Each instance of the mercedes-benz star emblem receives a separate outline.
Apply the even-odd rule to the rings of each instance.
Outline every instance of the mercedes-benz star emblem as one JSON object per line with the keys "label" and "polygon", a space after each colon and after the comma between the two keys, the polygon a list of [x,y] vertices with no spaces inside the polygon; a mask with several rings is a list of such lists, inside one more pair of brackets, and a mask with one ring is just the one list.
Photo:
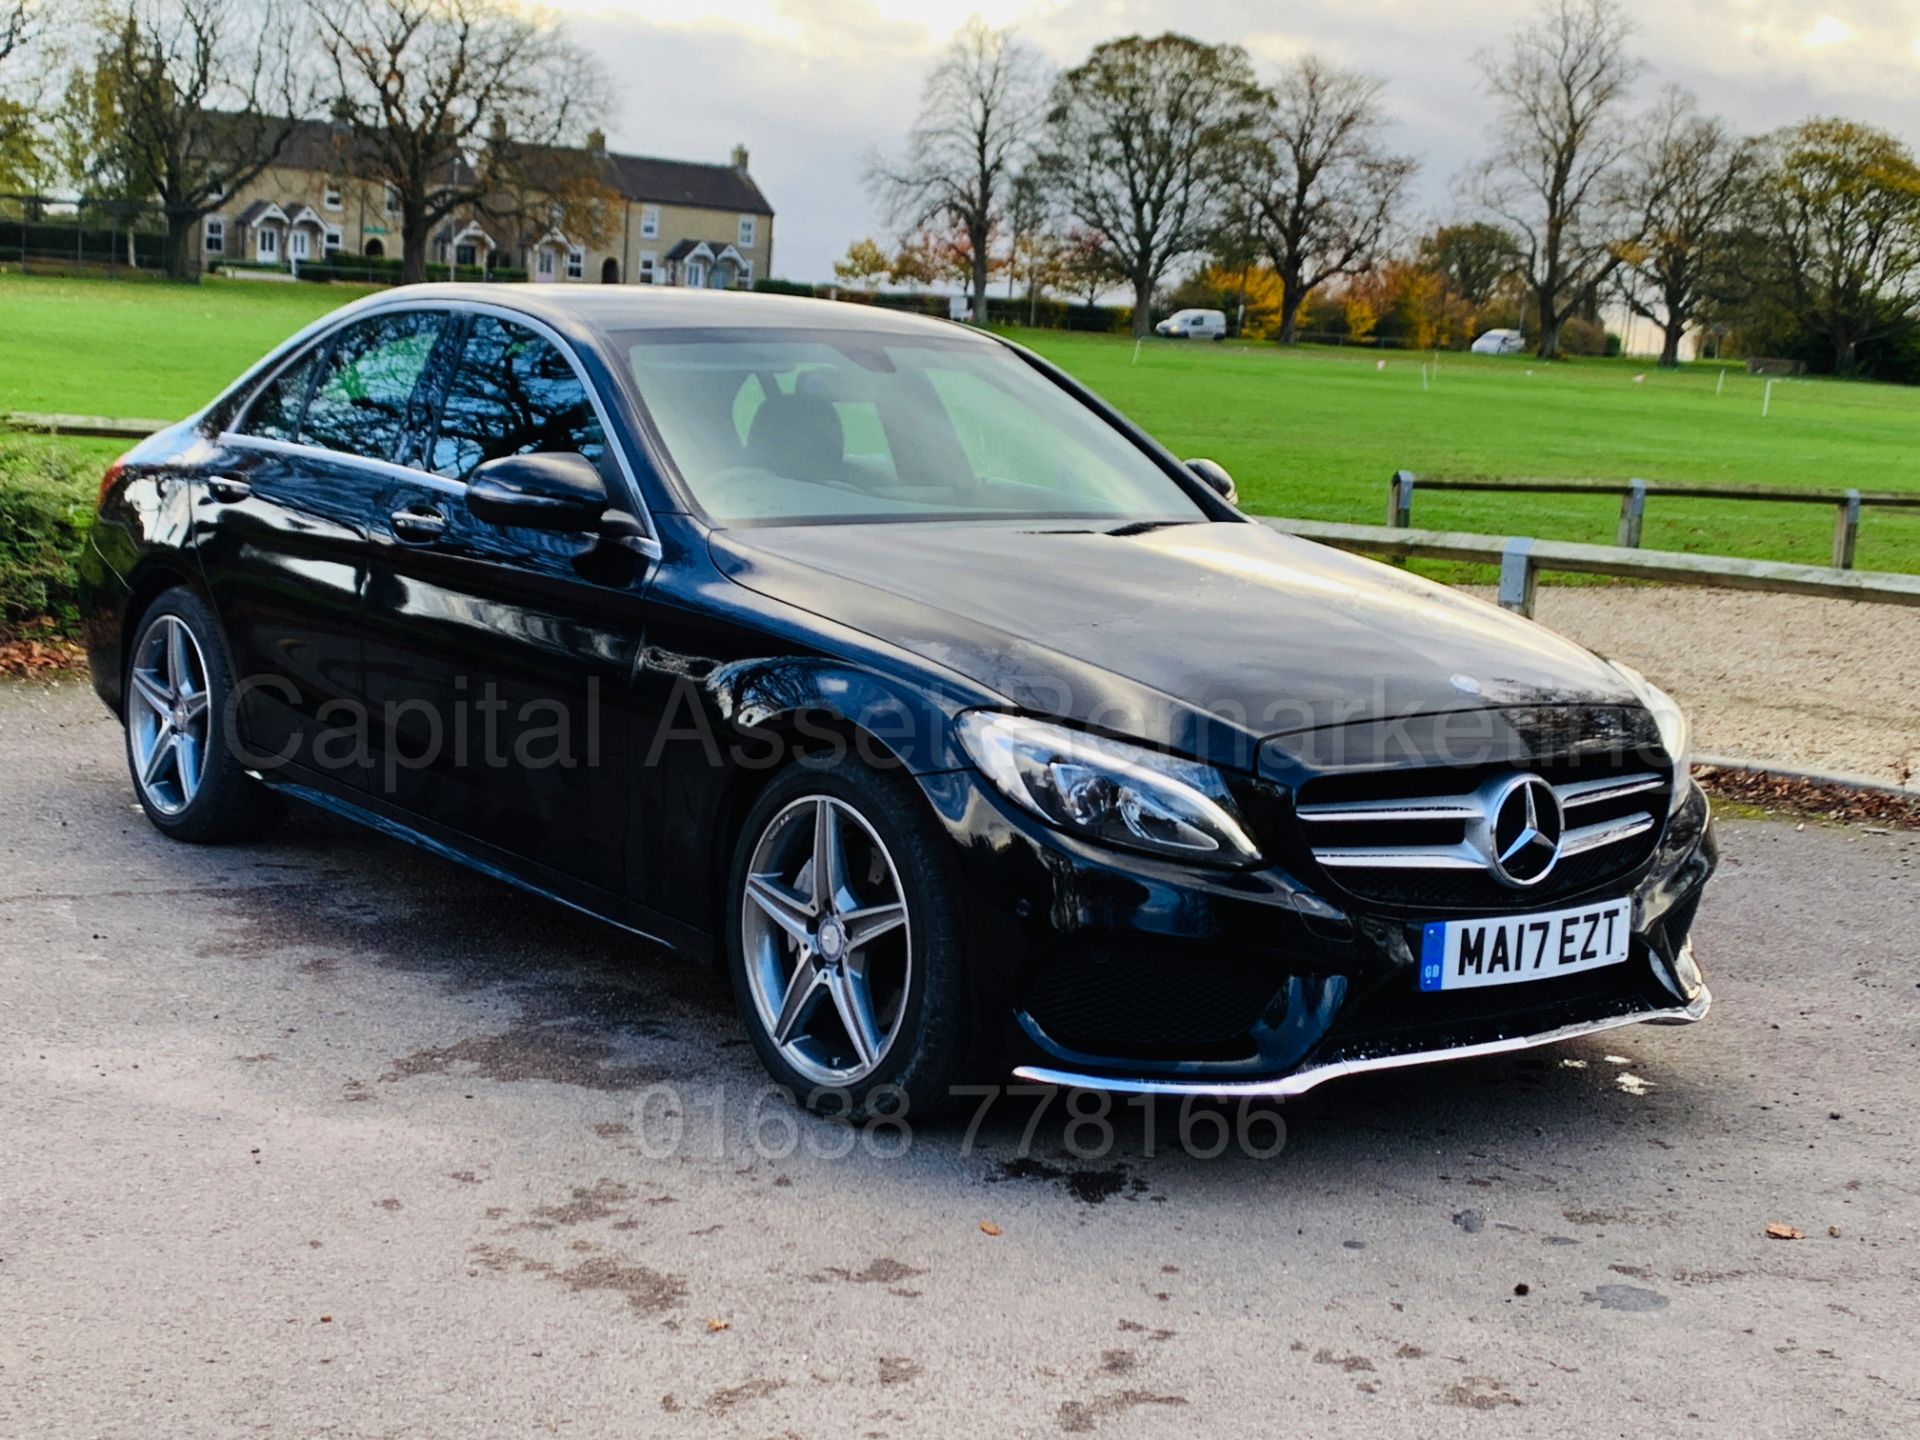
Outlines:
{"label": "mercedes-benz star emblem", "polygon": [[1495,876],[1511,886],[1523,888],[1541,882],[1553,868],[1559,856],[1565,820],[1556,793],[1543,778],[1531,774],[1513,776],[1492,794],[1488,808],[1490,845],[1487,860]]}

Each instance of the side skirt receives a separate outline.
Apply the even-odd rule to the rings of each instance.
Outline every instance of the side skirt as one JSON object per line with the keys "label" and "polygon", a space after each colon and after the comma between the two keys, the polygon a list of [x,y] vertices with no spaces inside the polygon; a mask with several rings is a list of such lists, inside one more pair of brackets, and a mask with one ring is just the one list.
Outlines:
{"label": "side skirt", "polygon": [[711,937],[665,917],[632,906],[630,911],[591,903],[527,875],[516,867],[512,858],[459,836],[462,843],[428,831],[367,804],[294,781],[259,776],[276,794],[295,800],[419,848],[468,869],[627,932],[688,958],[705,961],[713,950]]}

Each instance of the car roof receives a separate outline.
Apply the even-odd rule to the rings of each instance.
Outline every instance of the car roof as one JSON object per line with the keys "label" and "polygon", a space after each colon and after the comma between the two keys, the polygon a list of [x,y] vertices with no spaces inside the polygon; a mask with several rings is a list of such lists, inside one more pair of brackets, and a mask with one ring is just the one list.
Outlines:
{"label": "car roof", "polygon": [[435,301],[481,303],[512,309],[563,327],[585,324],[601,331],[645,329],[798,329],[951,338],[970,329],[950,321],[873,305],[772,294],[645,285],[567,285],[528,283],[431,283],[395,287],[372,303],[416,304]]}

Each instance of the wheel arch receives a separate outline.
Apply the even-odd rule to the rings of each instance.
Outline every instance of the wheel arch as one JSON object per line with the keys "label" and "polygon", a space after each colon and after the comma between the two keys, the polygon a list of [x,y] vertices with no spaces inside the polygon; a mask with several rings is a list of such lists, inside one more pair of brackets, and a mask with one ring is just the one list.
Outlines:
{"label": "wheel arch", "polygon": [[904,751],[827,703],[798,704],[738,727],[742,741],[762,754],[779,757],[775,763],[733,765],[723,783],[708,840],[708,874],[722,878],[709,889],[702,925],[715,938],[714,955],[716,963],[724,966],[724,936],[733,858],[749,814],[767,788],[797,762],[841,754],[911,773],[913,767]]}
{"label": "wheel arch", "polygon": [[[176,589],[185,589],[212,609],[212,602],[201,576],[185,558],[168,555],[154,558],[131,576],[127,599],[123,607],[118,635],[117,673],[112,677],[115,690],[112,704],[116,714],[125,719],[126,668],[131,662],[133,641],[148,612],[166,594]],[[223,630],[216,624],[218,642],[225,648],[226,640]]]}

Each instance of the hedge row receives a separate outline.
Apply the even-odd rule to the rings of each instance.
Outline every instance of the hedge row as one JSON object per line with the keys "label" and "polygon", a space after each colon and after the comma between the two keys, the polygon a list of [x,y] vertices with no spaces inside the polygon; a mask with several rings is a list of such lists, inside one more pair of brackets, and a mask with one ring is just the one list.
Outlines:
{"label": "hedge row", "polygon": [[92,497],[100,475],[93,464],[69,452],[38,443],[0,442],[0,639],[10,638],[49,616],[62,634],[76,630],[79,616],[74,565],[92,520]]}
{"label": "hedge row", "polygon": [[[9,219],[0,221],[0,254],[55,258],[78,258],[106,263],[126,264],[128,229],[95,224],[78,227],[57,221],[24,221]],[[132,231],[136,263],[145,266],[162,267],[165,256],[165,234],[148,230]]]}

